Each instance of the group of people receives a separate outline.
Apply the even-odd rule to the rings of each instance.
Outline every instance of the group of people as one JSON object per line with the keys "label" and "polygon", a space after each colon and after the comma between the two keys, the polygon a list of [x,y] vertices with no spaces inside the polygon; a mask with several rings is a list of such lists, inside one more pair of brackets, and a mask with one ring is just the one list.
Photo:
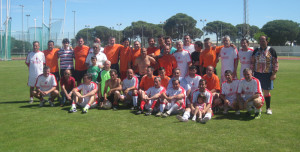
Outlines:
{"label": "group of people", "polygon": [[[49,41],[47,50],[39,51],[39,42],[33,42],[33,51],[28,54],[26,60],[29,70],[28,86],[30,86],[30,103],[33,103],[33,96],[39,98],[41,107],[47,102],[44,98],[48,96],[48,102],[53,107],[56,96],[62,107],[69,102],[71,103],[70,113],[77,112],[77,106],[82,107],[82,113],[87,113],[90,108],[103,108],[110,102],[114,110],[118,109],[120,105],[136,110],[136,114],[142,114],[149,115],[154,114],[158,117],[167,117],[177,113],[177,119],[186,122],[190,117],[194,121],[205,123],[212,118],[214,112],[223,109],[223,113],[227,114],[229,110],[235,110],[235,114],[239,115],[241,110],[247,110],[247,115],[251,115],[251,111],[255,111],[255,118],[261,118],[261,108],[266,101],[266,114],[273,114],[270,106],[271,96],[270,92],[273,88],[273,80],[275,80],[278,69],[278,62],[276,51],[267,45],[267,36],[260,36],[260,47],[254,50],[249,47],[249,42],[246,38],[241,40],[241,50],[237,50],[236,46],[230,43],[230,36],[223,37],[223,46],[213,46],[209,38],[204,39],[204,47],[202,41],[191,42],[190,35],[185,35],[183,41],[177,40],[174,48],[172,38],[168,36],[157,36],[158,46],[154,38],[148,38],[149,48],[141,47],[140,41],[135,41],[131,48],[129,39],[123,38],[122,44],[115,44],[115,37],[110,37],[108,45],[102,48],[100,38],[95,38],[92,48],[85,45],[82,37],[77,40],[78,44],[73,50],[68,39],[64,39],[62,49],[54,48],[54,41]],[[216,67],[221,59],[221,84],[217,74]],[[237,79],[237,69],[239,61],[241,65],[240,79]]]}

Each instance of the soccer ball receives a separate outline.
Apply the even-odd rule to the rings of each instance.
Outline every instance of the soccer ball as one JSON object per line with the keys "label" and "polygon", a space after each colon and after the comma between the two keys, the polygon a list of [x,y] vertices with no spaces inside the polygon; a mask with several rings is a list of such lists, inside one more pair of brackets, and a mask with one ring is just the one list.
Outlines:
{"label": "soccer ball", "polygon": [[108,101],[104,101],[104,103],[103,108],[106,109],[111,109],[112,107],[112,103],[111,102],[107,100]]}

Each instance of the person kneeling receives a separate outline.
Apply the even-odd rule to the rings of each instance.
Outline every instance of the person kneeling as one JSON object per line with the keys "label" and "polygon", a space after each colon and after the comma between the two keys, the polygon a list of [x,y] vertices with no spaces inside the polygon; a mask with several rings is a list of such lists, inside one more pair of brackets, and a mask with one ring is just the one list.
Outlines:
{"label": "person kneeling", "polygon": [[[70,110],[69,111],[70,113],[77,112],[76,108],[76,104],[80,106],[80,107],[84,107],[82,111],[82,113],[87,113],[89,108],[93,108],[97,106],[97,100],[96,102],[98,88],[96,83],[92,82],[92,75],[90,74],[85,74],[83,77],[83,84],[81,84],[76,88],[73,89],[73,97],[72,106]],[[82,91],[82,94],[79,92]]]}
{"label": "person kneeling", "polygon": [[55,106],[54,105],[54,100],[58,95],[59,93],[57,89],[56,90],[57,83],[54,75],[50,73],[50,68],[47,66],[46,65],[43,69],[43,74],[38,76],[35,87],[36,87],[36,91],[33,91],[33,95],[39,99],[40,99],[40,107],[42,107],[43,106],[45,101],[44,98],[45,97],[49,96],[49,97],[48,101],[51,107]]}

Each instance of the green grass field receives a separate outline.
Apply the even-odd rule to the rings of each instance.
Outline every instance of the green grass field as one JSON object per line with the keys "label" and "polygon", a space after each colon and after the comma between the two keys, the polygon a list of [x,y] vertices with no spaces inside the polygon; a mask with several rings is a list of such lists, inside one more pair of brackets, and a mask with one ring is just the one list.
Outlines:
{"label": "green grass field", "polygon": [[270,116],[265,114],[265,105],[263,108],[263,113],[261,119],[257,120],[246,118],[243,111],[240,116],[235,116],[232,111],[226,116],[220,114],[216,114],[211,121],[204,125],[190,121],[186,123],[178,122],[174,115],[168,118],[159,118],[152,116],[135,115],[129,110],[120,110],[116,111],[91,109],[89,113],[84,115],[79,112],[71,114],[68,113],[69,106],[61,108],[57,105],[56,107],[49,107],[47,103],[45,107],[40,108],[38,101],[33,104],[28,104],[29,94],[29,87],[27,87],[28,70],[23,61],[14,61],[0,62],[0,78],[1,84],[0,99],[0,151],[115,151],[299,151],[298,147],[300,143],[300,124],[299,103],[300,95],[299,91],[300,73],[300,61],[281,60],[279,72],[275,84],[275,88],[272,92],[272,103],[273,115]]}

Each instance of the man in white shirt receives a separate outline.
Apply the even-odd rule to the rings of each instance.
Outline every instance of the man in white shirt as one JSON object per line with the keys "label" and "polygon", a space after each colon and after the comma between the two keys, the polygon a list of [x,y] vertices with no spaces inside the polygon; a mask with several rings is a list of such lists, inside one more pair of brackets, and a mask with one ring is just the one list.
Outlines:
{"label": "man in white shirt", "polygon": [[45,57],[43,52],[39,51],[40,46],[38,41],[34,41],[33,44],[33,48],[34,50],[27,55],[26,60],[25,62],[29,69],[28,86],[30,86],[30,100],[29,102],[30,104],[33,103],[33,93],[36,81],[38,76],[42,74],[43,72],[43,68],[46,63],[45,61]]}
{"label": "man in white shirt", "polygon": [[121,96],[121,100],[123,100],[128,101],[126,100],[132,101],[130,100],[134,101],[132,103],[133,107],[131,108],[132,110],[137,109],[138,99],[138,90],[137,92],[139,82],[137,77],[133,75],[135,74],[134,73],[132,69],[128,69],[127,72],[127,76],[122,82],[122,90],[124,94],[124,96]]}
{"label": "man in white shirt", "polygon": [[193,45],[191,42],[191,40],[189,35],[185,35],[184,38],[184,44],[183,49],[186,50],[191,54],[195,51],[194,43]]}
{"label": "man in white shirt", "polygon": [[43,69],[43,74],[39,75],[36,82],[35,87],[36,87],[36,91],[33,91],[34,96],[40,99],[40,107],[42,107],[43,106],[45,101],[44,102],[44,97],[49,96],[49,97],[48,101],[51,107],[55,106],[54,105],[53,100],[59,95],[59,91],[56,89],[57,85],[57,81],[56,80],[55,75],[51,74],[50,71],[50,67],[46,66]]}
{"label": "man in white shirt", "polygon": [[179,41],[176,42],[177,51],[172,55],[175,57],[175,58],[177,62],[177,66],[180,70],[181,71],[181,75],[179,76],[183,77],[187,76],[188,72],[188,67],[193,64],[192,63],[191,57],[188,51],[184,50],[183,47],[183,42],[179,40]]}
{"label": "man in white shirt", "polygon": [[106,55],[102,52],[100,51],[100,47],[101,47],[99,43],[94,43],[93,46],[93,51],[95,51],[91,53],[91,51],[88,55],[85,62],[86,66],[88,67],[92,66],[92,64],[91,57],[96,56],[97,58],[97,64],[95,65],[99,66],[100,70],[101,68],[102,70],[104,63],[107,59]]}

